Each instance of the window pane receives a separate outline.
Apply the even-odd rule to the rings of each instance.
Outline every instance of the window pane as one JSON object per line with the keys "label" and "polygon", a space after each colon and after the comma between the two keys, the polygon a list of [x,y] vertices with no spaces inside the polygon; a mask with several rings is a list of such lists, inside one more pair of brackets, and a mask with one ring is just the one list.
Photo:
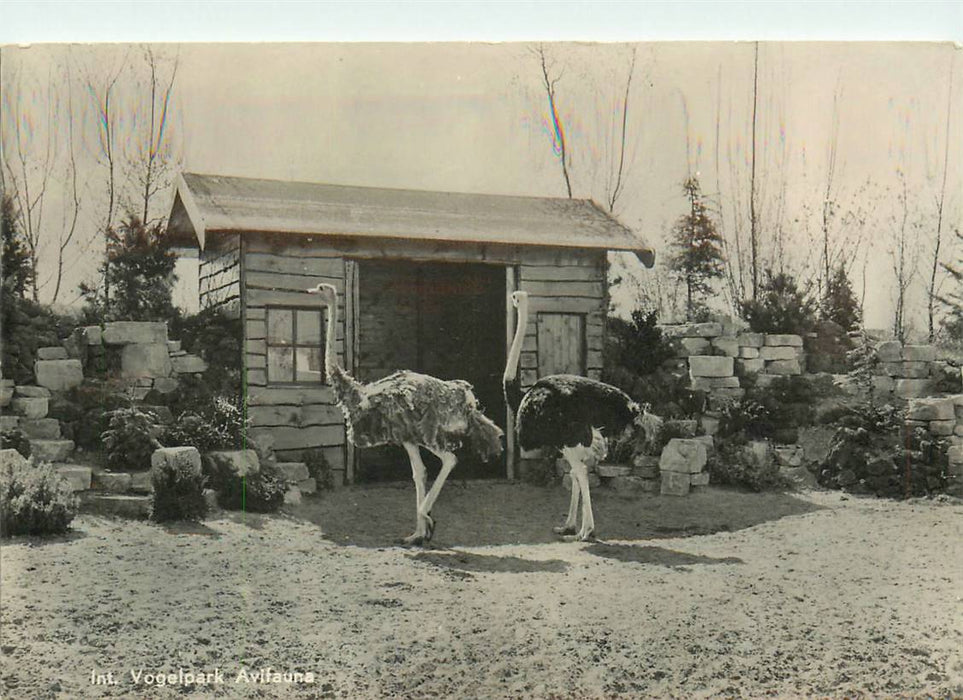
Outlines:
{"label": "window pane", "polygon": [[316,346],[320,347],[322,343],[321,324],[321,311],[305,310],[297,310],[297,344],[301,345]]}
{"label": "window pane", "polygon": [[268,344],[279,344],[288,345],[293,343],[293,311],[289,309],[268,309],[267,318],[267,340]]}
{"label": "window pane", "polygon": [[296,349],[297,355],[297,375],[296,380],[300,382],[321,382],[323,378],[321,359],[321,350],[317,347],[299,347]]}
{"label": "window pane", "polygon": [[284,347],[268,346],[268,382],[294,382],[294,348]]}

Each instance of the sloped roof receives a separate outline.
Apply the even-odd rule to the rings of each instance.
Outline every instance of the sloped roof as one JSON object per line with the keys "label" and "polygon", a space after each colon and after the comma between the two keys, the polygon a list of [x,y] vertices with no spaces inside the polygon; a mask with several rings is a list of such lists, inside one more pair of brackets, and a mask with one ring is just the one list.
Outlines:
{"label": "sloped roof", "polygon": [[647,266],[651,266],[655,255],[640,237],[588,200],[471,194],[346,186],[185,173],[180,176],[168,224],[168,234],[177,245],[203,248],[206,234],[214,232],[258,232],[429,240],[456,243],[484,243],[634,251]]}

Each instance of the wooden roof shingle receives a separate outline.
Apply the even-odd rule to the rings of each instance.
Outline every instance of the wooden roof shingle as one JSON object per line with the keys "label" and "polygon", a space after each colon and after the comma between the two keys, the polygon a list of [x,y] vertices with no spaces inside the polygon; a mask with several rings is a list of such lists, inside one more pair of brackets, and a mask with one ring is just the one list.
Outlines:
{"label": "wooden roof shingle", "polygon": [[633,251],[650,268],[654,261],[654,252],[640,237],[589,200],[456,193],[334,185],[184,173],[180,176],[168,222],[168,234],[177,245],[203,248],[206,234],[218,232],[257,232],[428,240],[456,243],[478,243]]}

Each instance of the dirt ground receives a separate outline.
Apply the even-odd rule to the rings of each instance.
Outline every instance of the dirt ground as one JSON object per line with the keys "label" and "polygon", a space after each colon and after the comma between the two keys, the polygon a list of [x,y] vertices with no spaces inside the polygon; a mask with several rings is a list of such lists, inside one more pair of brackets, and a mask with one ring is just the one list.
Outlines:
{"label": "dirt ground", "polygon": [[[848,498],[835,493],[757,496],[713,488],[685,499],[596,495],[597,543],[558,542],[549,531],[567,509],[567,491],[506,484],[455,484],[438,501],[436,547],[424,551],[390,544],[413,527],[413,488],[345,489],[279,515],[221,514],[200,525],[163,526],[81,516],[70,536],[49,540],[14,539],[0,547],[0,693],[4,698],[85,697],[662,697],[963,696],[963,504],[943,501],[898,502]],[[152,673],[208,673],[208,684],[148,684]],[[313,673],[313,682],[292,682],[272,673]],[[91,684],[93,673],[115,685]],[[267,683],[253,676],[268,665]]]}

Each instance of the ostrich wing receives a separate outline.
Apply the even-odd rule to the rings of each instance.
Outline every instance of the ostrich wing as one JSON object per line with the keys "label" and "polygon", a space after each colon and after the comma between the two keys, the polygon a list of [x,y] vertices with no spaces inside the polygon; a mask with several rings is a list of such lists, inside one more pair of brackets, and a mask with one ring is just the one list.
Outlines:
{"label": "ostrich wing", "polygon": [[525,395],[519,408],[517,425],[520,446],[525,450],[592,444],[592,428],[600,430],[605,437],[611,438],[620,434],[633,420],[639,412],[638,406],[622,391],[605,383],[574,375],[553,375],[539,380]]}

